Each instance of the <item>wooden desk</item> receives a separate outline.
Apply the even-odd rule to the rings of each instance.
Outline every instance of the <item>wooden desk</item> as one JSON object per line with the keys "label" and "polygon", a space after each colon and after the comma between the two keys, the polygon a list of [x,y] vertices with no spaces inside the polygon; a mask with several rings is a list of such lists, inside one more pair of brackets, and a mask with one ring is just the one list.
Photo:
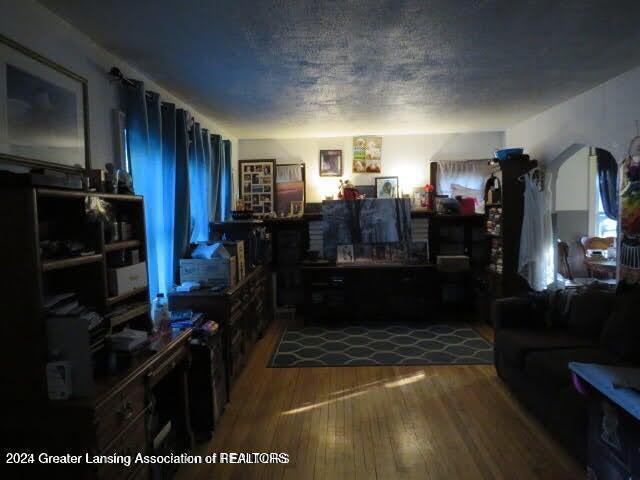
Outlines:
{"label": "wooden desk", "polygon": [[[188,341],[191,334],[191,328],[160,337],[111,374],[97,378],[95,394],[90,398],[50,401],[43,407],[41,416],[31,414],[28,418],[16,416],[15,423],[9,426],[9,438],[16,440],[15,448],[21,448],[36,452],[45,451],[52,454],[128,455],[153,454],[153,441],[159,430],[170,420],[179,444],[179,451],[189,451],[193,445],[193,436],[191,432],[187,384],[187,373],[190,355]],[[99,464],[87,465],[83,463],[65,468],[65,478],[109,479],[122,478],[149,478],[148,465],[135,465],[129,468],[121,464]],[[159,419],[163,419],[163,425],[156,425]]]}

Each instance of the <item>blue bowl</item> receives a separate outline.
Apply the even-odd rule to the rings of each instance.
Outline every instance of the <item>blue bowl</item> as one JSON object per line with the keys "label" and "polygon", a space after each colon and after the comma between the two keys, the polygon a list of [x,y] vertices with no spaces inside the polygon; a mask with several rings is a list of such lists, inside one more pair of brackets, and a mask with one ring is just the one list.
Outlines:
{"label": "blue bowl", "polygon": [[502,161],[506,160],[508,155],[519,155],[523,154],[524,150],[523,148],[505,148],[507,149],[496,150],[494,154],[496,159],[497,158]]}

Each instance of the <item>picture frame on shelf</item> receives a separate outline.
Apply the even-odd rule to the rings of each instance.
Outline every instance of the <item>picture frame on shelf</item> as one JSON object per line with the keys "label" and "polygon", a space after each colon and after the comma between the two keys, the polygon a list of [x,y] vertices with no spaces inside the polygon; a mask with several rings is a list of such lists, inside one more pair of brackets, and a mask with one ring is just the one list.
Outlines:
{"label": "picture frame on shelf", "polygon": [[239,197],[245,201],[245,209],[251,210],[254,216],[267,216],[276,211],[274,207],[275,199],[274,193],[275,189],[275,159],[248,159],[246,160],[239,160],[238,164],[239,172],[238,176],[239,180]]}
{"label": "picture frame on shelf", "polygon": [[290,215],[293,217],[299,217],[303,215],[304,213],[304,202],[302,201],[291,201],[290,204]]}
{"label": "picture frame on shelf", "polygon": [[91,167],[89,145],[88,100],[88,81],[81,76],[4,36],[0,35],[0,85],[0,105],[5,105],[6,111],[0,118],[0,160],[27,167],[40,167],[78,173]]}
{"label": "picture frame on shelf", "polygon": [[[305,165],[301,163],[299,164],[280,164],[276,165],[275,188],[275,202],[276,206],[274,210],[279,217],[291,216],[293,211],[292,206],[294,202],[299,202],[304,205],[306,194],[306,180]],[[266,194],[271,190],[265,185],[263,190]]]}
{"label": "picture frame on shelf", "polygon": [[337,245],[336,258],[336,264],[355,263],[354,245],[352,243],[347,245]]}
{"label": "picture frame on shelf", "polygon": [[355,187],[359,194],[364,196],[364,198],[376,198],[376,192],[375,185],[356,185]]}
{"label": "picture frame on shelf", "polygon": [[319,177],[339,177],[343,175],[343,161],[342,150],[320,150],[319,165]]}
{"label": "picture frame on shelf", "polygon": [[375,186],[376,198],[399,198],[399,181],[397,176],[390,176],[386,177],[375,177]]}

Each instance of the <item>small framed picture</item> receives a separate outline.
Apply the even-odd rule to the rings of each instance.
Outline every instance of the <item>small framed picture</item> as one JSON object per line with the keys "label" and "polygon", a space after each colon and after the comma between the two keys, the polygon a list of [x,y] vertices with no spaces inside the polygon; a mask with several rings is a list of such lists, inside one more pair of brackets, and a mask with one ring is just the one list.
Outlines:
{"label": "small framed picture", "polygon": [[331,177],[342,176],[343,170],[342,150],[320,150],[319,171],[319,175],[322,177]]}
{"label": "small framed picture", "polygon": [[398,177],[396,176],[394,177],[375,177],[375,186],[376,198],[399,198],[399,186]]}
{"label": "small framed picture", "polygon": [[338,245],[337,250],[336,263],[340,264],[345,263],[355,263],[354,249],[353,244],[347,245]]}
{"label": "small framed picture", "polygon": [[356,185],[355,187],[359,194],[364,196],[364,198],[375,198],[376,196],[376,192],[375,185]]}
{"label": "small framed picture", "polygon": [[303,215],[304,211],[304,202],[300,201],[291,201],[290,204],[290,215],[293,216],[299,216]]}

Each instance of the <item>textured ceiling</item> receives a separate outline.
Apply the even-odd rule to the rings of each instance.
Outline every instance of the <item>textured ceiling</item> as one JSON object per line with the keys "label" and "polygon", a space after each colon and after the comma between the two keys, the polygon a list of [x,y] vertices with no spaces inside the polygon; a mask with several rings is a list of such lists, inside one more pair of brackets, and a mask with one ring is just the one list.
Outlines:
{"label": "textured ceiling", "polygon": [[44,4],[90,37],[199,109],[215,118],[241,138],[311,136],[363,133],[418,133],[502,129],[640,64],[640,1],[568,0],[531,1],[449,0],[259,1],[135,0],[41,0]]}

